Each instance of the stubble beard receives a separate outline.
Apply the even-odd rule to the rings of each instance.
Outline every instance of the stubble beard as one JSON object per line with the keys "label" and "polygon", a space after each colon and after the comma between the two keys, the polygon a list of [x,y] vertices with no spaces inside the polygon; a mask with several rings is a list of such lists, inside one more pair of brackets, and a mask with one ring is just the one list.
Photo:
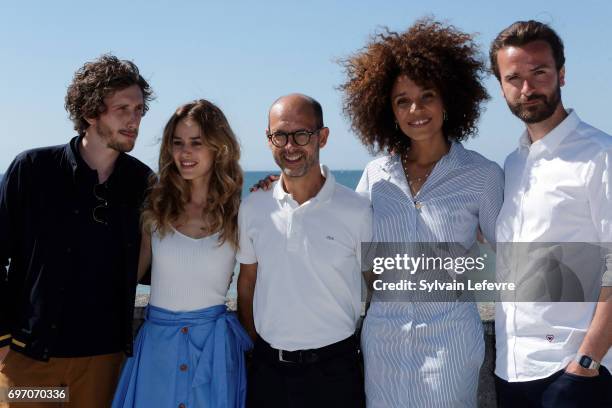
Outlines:
{"label": "stubble beard", "polygon": [[317,148],[312,154],[308,154],[306,151],[302,151],[305,158],[303,165],[297,168],[290,168],[286,167],[284,161],[282,157],[282,151],[274,155],[275,161],[281,170],[284,175],[288,177],[301,177],[305,176],[316,163],[318,163],[319,155],[319,149]]}
{"label": "stubble beard", "polygon": [[129,139],[127,141],[123,142],[119,139],[120,135],[114,133],[111,128],[101,123],[96,123],[96,131],[105,142],[107,147],[121,153],[124,152],[130,152],[134,147],[136,141]]}
{"label": "stubble beard", "polygon": [[550,96],[548,96],[539,94],[530,96],[530,100],[538,99],[542,101],[541,105],[536,105],[529,107],[523,107],[522,102],[513,103],[507,102],[509,108],[513,114],[527,124],[532,124],[541,122],[551,117],[556,110],[561,100],[561,89],[558,83],[556,89]]}

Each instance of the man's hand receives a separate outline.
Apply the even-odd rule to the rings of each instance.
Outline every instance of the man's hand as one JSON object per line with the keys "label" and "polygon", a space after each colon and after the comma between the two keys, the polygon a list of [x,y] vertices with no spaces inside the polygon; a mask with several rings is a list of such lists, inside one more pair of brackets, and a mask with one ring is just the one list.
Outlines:
{"label": "man's hand", "polygon": [[[612,287],[602,287],[593,318],[585,337],[581,345],[578,350],[578,353],[587,355],[600,362],[608,352],[612,344]],[[593,377],[598,375],[598,371],[582,368],[577,362],[573,361],[564,369],[568,373],[588,377]]]}
{"label": "man's hand", "polygon": [[587,369],[581,366],[575,361],[571,361],[565,369],[565,372],[571,374],[579,376],[588,377],[594,377],[599,375],[599,374],[598,370]]}
{"label": "man's hand", "polygon": [[260,189],[267,191],[271,188],[273,182],[279,180],[280,176],[276,174],[270,174],[265,178],[260,180],[249,189],[250,193],[256,191]]}

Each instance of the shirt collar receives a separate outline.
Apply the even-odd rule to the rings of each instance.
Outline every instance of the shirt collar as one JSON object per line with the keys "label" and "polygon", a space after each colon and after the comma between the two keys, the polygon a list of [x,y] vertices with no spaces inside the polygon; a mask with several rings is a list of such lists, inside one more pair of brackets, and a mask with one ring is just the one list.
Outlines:
{"label": "shirt collar", "polygon": [[[83,135],[79,135],[72,138],[65,148],[65,155],[71,167],[73,178],[75,180],[79,172],[84,172],[85,174],[89,172],[95,172],[95,170],[91,169],[84,160],[80,152],[79,147],[82,143]],[[121,152],[117,157],[110,179],[117,175],[120,175],[125,164],[127,158],[125,153]]]}
{"label": "shirt collar", "polygon": [[97,176],[94,171],[88,166],[82,157],[79,148],[82,142],[83,135],[78,135],[80,136],[73,137],[67,145],[65,151],[66,157],[71,169],[73,182],[77,183],[80,180],[90,180],[95,178],[97,181]]}
{"label": "shirt collar", "polygon": [[[452,141],[449,151],[447,154],[441,157],[440,162],[445,163],[441,166],[452,168],[458,163],[462,161],[461,160],[465,155],[465,150],[460,142]],[[391,173],[396,166],[400,168],[403,175],[403,169],[401,161],[401,158],[399,154],[394,154],[387,157],[389,158],[381,164],[381,168],[387,173]]]}
{"label": "shirt collar", "polygon": [[519,139],[519,149],[530,149],[533,144],[538,145],[552,153],[556,150],[556,149],[568,135],[576,129],[581,120],[573,109],[568,109],[568,116],[541,139],[534,143],[532,143],[527,130],[525,130]]}
{"label": "shirt collar", "polygon": [[[329,169],[324,165],[320,165],[321,173],[325,178],[325,182],[319,192],[312,198],[308,201],[319,201],[324,202],[330,200],[335,189],[335,178]],[[285,175],[281,174],[281,178],[275,183],[273,190],[273,197],[277,200],[281,202],[293,199],[292,195],[286,192],[282,186],[282,180]]]}
{"label": "shirt collar", "polygon": [[81,142],[83,136],[74,136],[70,141],[65,148],[65,155],[68,162],[74,175],[81,164],[83,160],[80,155],[78,147]]}

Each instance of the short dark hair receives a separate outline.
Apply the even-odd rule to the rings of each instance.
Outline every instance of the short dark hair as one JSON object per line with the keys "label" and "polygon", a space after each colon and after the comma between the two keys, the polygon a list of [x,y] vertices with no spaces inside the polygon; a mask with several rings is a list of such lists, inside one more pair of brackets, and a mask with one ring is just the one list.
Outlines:
{"label": "short dark hair", "polygon": [[72,81],[68,88],[65,100],[65,108],[68,112],[75,129],[80,135],[84,134],[89,125],[85,118],[96,118],[105,111],[104,98],[118,91],[137,84],[142,92],[144,101],[143,114],[148,110],[148,102],[154,98],[152,90],[146,80],[140,75],[137,67],[133,62],[126,60],[121,60],[110,54],[104,54],[97,59],[86,63],[76,72]]}
{"label": "short dark hair", "polygon": [[322,107],[320,103],[312,97],[306,96],[307,99],[311,106],[312,107],[316,122],[316,127],[320,128],[324,127],[323,114]]}
{"label": "short dark hair", "polygon": [[552,28],[546,24],[535,20],[517,21],[502,31],[498,35],[492,43],[489,54],[490,59],[491,69],[498,80],[500,80],[500,75],[497,60],[497,54],[500,49],[510,46],[522,46],[535,41],[544,41],[549,45],[552,51],[557,71],[558,71],[565,65],[564,46],[562,40]]}

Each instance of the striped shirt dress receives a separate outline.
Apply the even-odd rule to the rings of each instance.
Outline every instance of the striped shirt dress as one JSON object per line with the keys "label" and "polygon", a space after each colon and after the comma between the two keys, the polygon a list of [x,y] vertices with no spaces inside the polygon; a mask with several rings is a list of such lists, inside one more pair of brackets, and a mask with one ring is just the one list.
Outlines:
{"label": "striped shirt dress", "polygon": [[[484,358],[484,342],[482,325],[475,302],[399,302],[377,301],[375,293],[364,322],[361,339],[365,365],[365,389],[368,408],[411,407],[475,407],[477,403],[478,374]],[[453,142],[449,152],[441,158],[416,196],[411,195],[399,155],[385,156],[368,163],[356,190],[369,195],[373,206],[373,242],[453,242],[469,249],[476,244],[477,231],[479,227],[489,243],[494,244],[496,219],[503,201],[503,171],[497,164],[472,151],[465,149],[459,142]]]}

